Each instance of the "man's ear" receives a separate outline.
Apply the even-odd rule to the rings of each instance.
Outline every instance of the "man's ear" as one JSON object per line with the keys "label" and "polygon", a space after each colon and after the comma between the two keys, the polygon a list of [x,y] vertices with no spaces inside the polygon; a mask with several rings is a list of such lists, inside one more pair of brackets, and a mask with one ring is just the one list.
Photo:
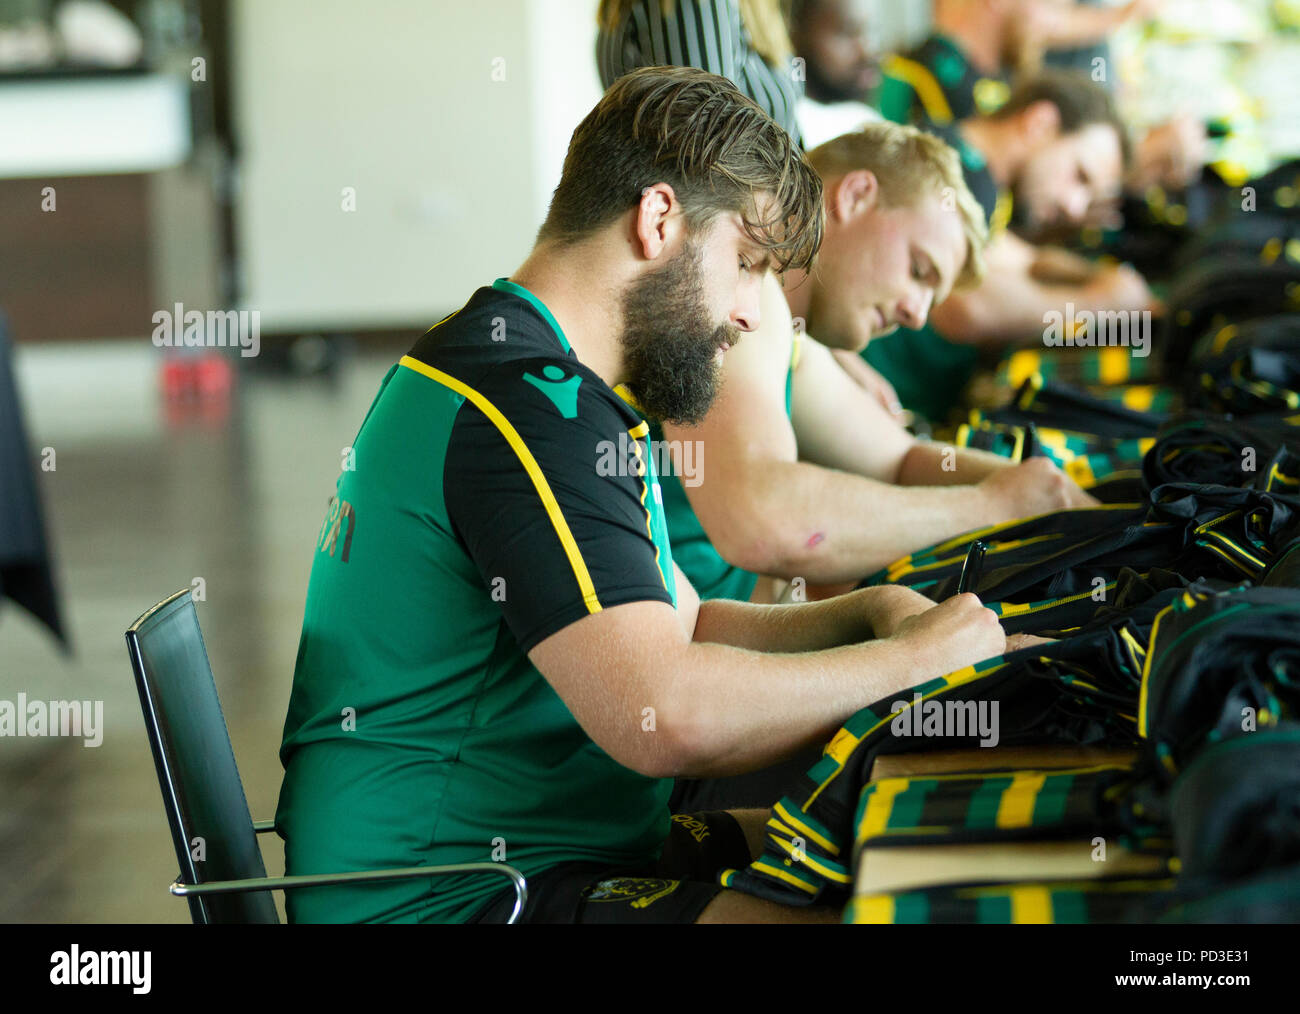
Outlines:
{"label": "man's ear", "polygon": [[1047,100],[1040,100],[1029,105],[1020,113],[1020,130],[1025,140],[1035,147],[1054,139],[1060,129],[1061,120],[1059,108],[1052,102]]}
{"label": "man's ear", "polygon": [[649,260],[657,259],[669,244],[672,227],[669,218],[682,210],[671,185],[663,182],[644,188],[636,213],[634,225],[634,241],[637,253]]}
{"label": "man's ear", "polygon": [[838,224],[844,224],[854,217],[869,211],[879,202],[879,180],[870,170],[862,169],[853,171],[840,178],[830,190],[827,201],[828,217]]}

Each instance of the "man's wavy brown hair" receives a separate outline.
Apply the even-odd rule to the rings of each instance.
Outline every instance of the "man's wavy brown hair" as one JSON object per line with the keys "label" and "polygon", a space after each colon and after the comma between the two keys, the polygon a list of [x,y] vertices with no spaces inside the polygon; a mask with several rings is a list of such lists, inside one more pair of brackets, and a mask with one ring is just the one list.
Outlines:
{"label": "man's wavy brown hair", "polygon": [[[771,254],[776,271],[810,267],[820,246],[824,222],[821,179],[784,129],[727,79],[693,68],[660,67],[640,69],[618,80],[573,134],[560,182],[537,240],[564,243],[580,241],[637,206],[646,188],[658,183],[670,184],[683,208],[690,231],[697,234],[720,214],[739,213],[749,236]],[[759,210],[760,195],[770,196],[765,215]]]}

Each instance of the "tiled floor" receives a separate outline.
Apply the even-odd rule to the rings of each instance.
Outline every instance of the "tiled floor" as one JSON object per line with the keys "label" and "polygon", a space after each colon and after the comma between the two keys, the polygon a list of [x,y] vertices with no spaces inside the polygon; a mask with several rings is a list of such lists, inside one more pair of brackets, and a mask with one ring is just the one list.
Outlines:
{"label": "tiled floor", "polygon": [[[245,375],[229,419],[168,418],[156,392],[157,350],[135,342],[109,345],[21,348],[17,360],[31,442],[56,451],[56,469],[40,477],[75,654],[68,658],[27,614],[7,604],[0,606],[0,699],[103,700],[105,737],[97,749],[66,738],[0,738],[0,922],[188,921],[187,906],[165,890],[178,872],[122,635],[131,622],[153,603],[202,576],[207,597],[197,608],[253,817],[272,816],[282,773],[277,754],[291,680],[312,549],[342,458],[386,369],[403,350],[395,347],[365,350],[348,363],[335,382]],[[278,837],[262,836],[268,872],[284,872]]]}

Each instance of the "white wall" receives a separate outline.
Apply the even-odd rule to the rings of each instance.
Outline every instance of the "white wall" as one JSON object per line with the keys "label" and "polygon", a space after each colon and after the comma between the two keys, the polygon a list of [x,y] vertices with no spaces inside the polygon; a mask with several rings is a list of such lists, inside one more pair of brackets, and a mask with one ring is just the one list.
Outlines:
{"label": "white wall", "polygon": [[[233,48],[236,123],[242,147],[241,191],[237,206],[238,243],[244,270],[244,307],[261,310],[263,330],[421,326],[460,306],[476,288],[512,271],[528,252],[558,176],[569,133],[599,96],[594,64],[595,0],[367,0],[235,0]],[[356,187],[356,212],[341,210],[344,187]]]}
{"label": "white wall", "polygon": [[873,26],[882,47],[891,50],[907,49],[920,42],[929,32],[932,21],[932,0],[876,0],[873,6]]}
{"label": "white wall", "polygon": [[554,189],[559,181],[570,138],[574,130],[600,98],[602,93],[595,57],[597,0],[526,0],[529,13],[529,33],[532,62],[532,113],[537,161],[534,174],[535,204],[539,211],[536,225],[540,225]]}

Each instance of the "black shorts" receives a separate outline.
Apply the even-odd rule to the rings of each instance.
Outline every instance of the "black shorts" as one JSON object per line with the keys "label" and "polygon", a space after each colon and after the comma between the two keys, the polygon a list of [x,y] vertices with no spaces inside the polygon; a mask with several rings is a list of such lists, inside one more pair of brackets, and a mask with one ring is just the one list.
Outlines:
{"label": "black shorts", "polygon": [[[723,869],[746,867],[752,859],[743,831],[734,817],[724,811],[674,815],[660,861],[648,868],[615,868],[588,862],[563,863],[527,879],[527,901],[520,923],[597,924],[693,924],[715,896],[723,890],[716,878]],[[474,923],[504,923],[513,909],[515,897],[513,889],[502,892],[470,921]]]}
{"label": "black shorts", "polygon": [[668,805],[673,812],[691,812],[707,810],[769,809],[794,787],[800,785],[800,779],[823,756],[823,748],[819,745],[807,749],[787,760],[758,771],[731,777],[698,780],[677,779]]}

